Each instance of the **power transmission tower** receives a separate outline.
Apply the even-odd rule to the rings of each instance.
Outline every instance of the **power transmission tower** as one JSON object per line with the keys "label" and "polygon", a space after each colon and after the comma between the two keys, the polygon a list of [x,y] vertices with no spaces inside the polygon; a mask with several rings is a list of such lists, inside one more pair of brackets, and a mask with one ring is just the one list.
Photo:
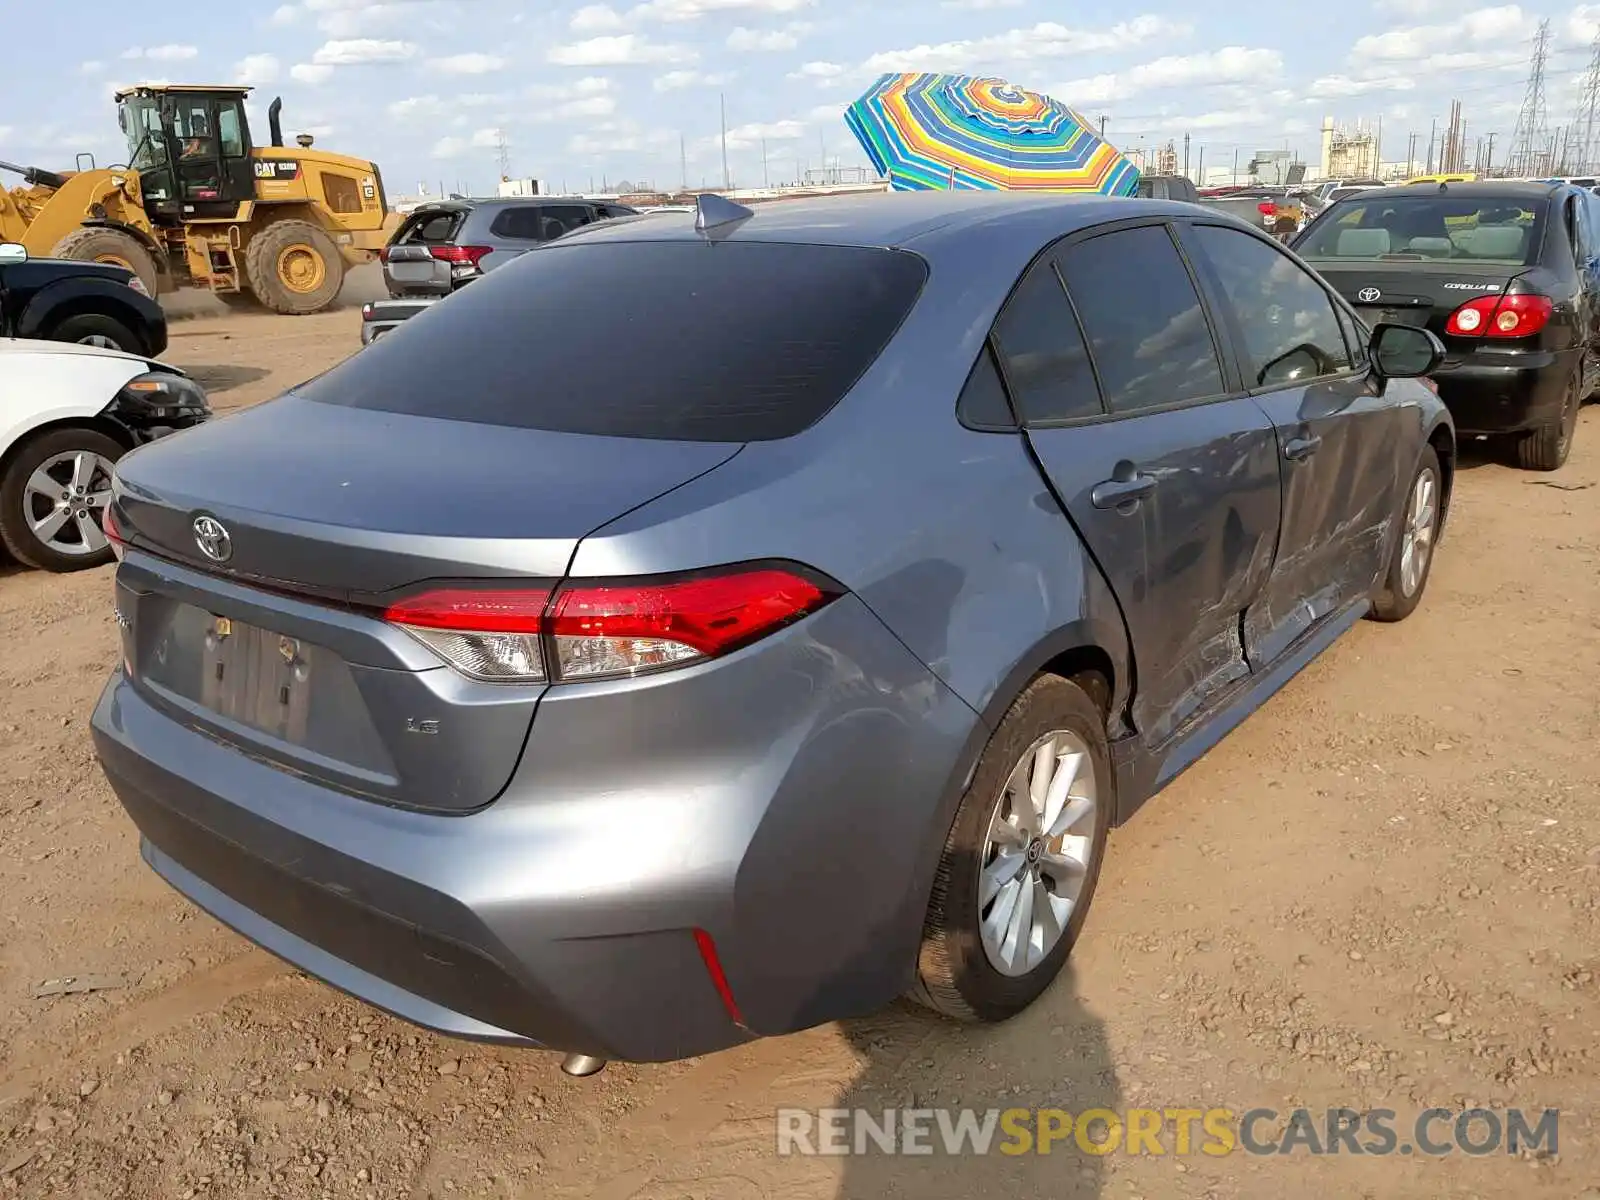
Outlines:
{"label": "power transmission tower", "polygon": [[502,180],[510,180],[510,156],[509,147],[504,130],[496,130],[497,159]]}
{"label": "power transmission tower", "polygon": [[1600,147],[1596,147],[1596,135],[1600,130],[1600,33],[1596,34],[1592,47],[1590,62],[1582,84],[1577,114],[1572,124],[1580,139],[1575,167],[1578,172],[1588,172],[1600,159]]}
{"label": "power transmission tower", "polygon": [[1548,18],[1541,21],[1536,34],[1525,95],[1516,123],[1508,164],[1513,174],[1528,176],[1541,174],[1538,163],[1547,139],[1547,111],[1545,89],[1545,75],[1551,37],[1551,23]]}

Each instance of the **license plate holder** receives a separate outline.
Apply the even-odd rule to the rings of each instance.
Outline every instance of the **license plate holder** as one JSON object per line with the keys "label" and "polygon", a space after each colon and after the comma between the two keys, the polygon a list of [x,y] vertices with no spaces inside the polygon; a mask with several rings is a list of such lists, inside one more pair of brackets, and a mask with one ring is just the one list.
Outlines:
{"label": "license plate holder", "polygon": [[312,650],[296,639],[213,614],[205,636],[198,693],[202,705],[225,719],[235,721],[293,744],[304,743],[310,704]]}

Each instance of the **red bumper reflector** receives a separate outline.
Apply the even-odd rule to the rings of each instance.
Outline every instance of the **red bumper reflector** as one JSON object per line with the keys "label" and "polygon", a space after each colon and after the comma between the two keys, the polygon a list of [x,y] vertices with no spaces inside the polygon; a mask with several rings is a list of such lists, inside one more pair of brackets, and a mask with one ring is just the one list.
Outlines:
{"label": "red bumper reflector", "polygon": [[744,1019],[732,992],[719,958],[714,941],[709,933],[701,929],[694,929],[694,938],[709,976],[715,986],[732,1021],[741,1028],[745,1027]]}

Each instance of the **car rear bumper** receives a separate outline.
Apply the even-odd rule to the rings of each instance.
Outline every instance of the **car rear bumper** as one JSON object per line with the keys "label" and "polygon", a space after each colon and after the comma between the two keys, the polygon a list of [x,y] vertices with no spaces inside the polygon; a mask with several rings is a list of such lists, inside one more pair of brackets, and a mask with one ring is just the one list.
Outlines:
{"label": "car rear bumper", "polygon": [[419,297],[415,298],[371,302],[363,306],[361,336],[362,345],[366,346],[379,337],[389,332],[444,297],[431,298]]}
{"label": "car rear bumper", "polygon": [[[415,1023],[447,1034],[636,1061],[673,1060],[879,1008],[909,986],[948,799],[983,737],[980,722],[852,596],[736,655],[639,692],[639,680],[551,689],[538,712],[517,773],[499,802],[468,816],[438,816],[378,805],[279,770],[176,721],[118,671],[93,714],[93,736],[106,776],[141,833],[144,859],[177,890],[254,942],[336,987]],[[697,946],[696,930],[710,934],[737,1011],[736,1021]],[[773,694],[782,696],[784,732],[733,716],[739,706],[773,713]]]}
{"label": "car rear bumper", "polygon": [[1527,431],[1560,414],[1564,393],[1577,366],[1576,351],[1566,352],[1528,352],[1511,364],[1487,363],[1470,359],[1448,362],[1432,377],[1461,434],[1495,434]]}

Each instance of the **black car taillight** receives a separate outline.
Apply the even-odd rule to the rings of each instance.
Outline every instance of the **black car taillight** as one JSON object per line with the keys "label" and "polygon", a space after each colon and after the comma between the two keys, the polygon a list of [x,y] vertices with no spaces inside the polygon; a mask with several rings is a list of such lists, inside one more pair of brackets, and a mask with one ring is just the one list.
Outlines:
{"label": "black car taillight", "polygon": [[429,247],[429,254],[437,260],[449,263],[453,266],[463,266],[474,269],[478,268],[481,259],[492,251],[492,247],[476,246],[439,245]]}
{"label": "black car taillight", "polygon": [[631,676],[702,661],[732,652],[820,609],[843,593],[833,582],[790,564],[749,564],[689,575],[637,579],[568,581],[556,587],[459,584],[432,588],[386,606],[382,618],[405,630],[467,676],[480,680],[519,683],[590,680]]}
{"label": "black car taillight", "polygon": [[1446,324],[1446,332],[1457,337],[1518,338],[1534,334],[1545,328],[1553,312],[1554,304],[1550,297],[1533,294],[1513,294],[1500,297],[1486,296],[1467,301],[1452,312]]}

